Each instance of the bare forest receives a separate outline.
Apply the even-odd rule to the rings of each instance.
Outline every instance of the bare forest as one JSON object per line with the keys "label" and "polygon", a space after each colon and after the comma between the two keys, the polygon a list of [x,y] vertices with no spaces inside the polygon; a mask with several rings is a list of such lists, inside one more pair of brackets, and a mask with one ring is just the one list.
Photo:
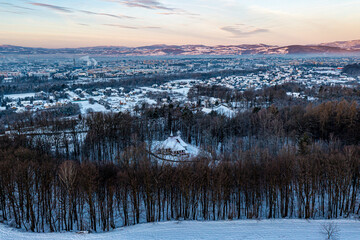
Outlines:
{"label": "bare forest", "polygon": [[[2,119],[10,129],[0,137],[0,220],[15,227],[37,232],[83,230],[96,231],[108,231],[116,227],[154,221],[285,218],[324,219],[358,217],[360,210],[359,197],[360,183],[360,109],[358,105],[358,94],[354,89],[335,88],[310,89],[308,95],[317,93],[318,102],[298,101],[292,100],[284,93],[295,86],[285,86],[266,89],[260,92],[248,91],[242,93],[220,88],[197,87],[191,89],[188,96],[201,103],[201,96],[216,96],[225,102],[239,102],[239,108],[245,109],[231,118],[213,112],[208,115],[196,110],[196,106],[179,106],[175,104],[154,108],[139,106],[135,113],[90,113],[86,115],[60,116],[52,111],[45,111],[34,114],[24,113],[13,119]],[[166,139],[171,131],[179,131],[185,141],[202,149],[199,155],[186,161],[172,162],[157,157],[152,151],[152,142]]]}

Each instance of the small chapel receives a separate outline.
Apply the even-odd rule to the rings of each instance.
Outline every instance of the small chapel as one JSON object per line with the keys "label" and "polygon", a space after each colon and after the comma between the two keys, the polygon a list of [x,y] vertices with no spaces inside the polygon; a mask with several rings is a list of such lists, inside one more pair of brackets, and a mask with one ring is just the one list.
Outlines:
{"label": "small chapel", "polygon": [[180,132],[178,131],[176,136],[175,137],[171,131],[171,135],[161,144],[160,145],[157,151],[158,154],[176,156],[188,156],[189,154],[187,151],[187,144],[181,139]]}

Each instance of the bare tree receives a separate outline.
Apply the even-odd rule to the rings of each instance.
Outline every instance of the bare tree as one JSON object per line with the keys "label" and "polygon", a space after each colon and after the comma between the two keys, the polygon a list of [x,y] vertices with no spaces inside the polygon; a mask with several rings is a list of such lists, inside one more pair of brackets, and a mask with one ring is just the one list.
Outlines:
{"label": "bare tree", "polygon": [[325,237],[325,239],[334,240],[338,239],[339,237],[340,228],[339,228],[338,224],[337,224],[333,222],[327,222],[321,225],[321,232]]}
{"label": "bare tree", "polygon": [[77,170],[75,162],[70,160],[62,163],[59,168],[59,172],[58,174],[60,179],[63,183],[68,191],[71,191],[75,182],[77,173]]}

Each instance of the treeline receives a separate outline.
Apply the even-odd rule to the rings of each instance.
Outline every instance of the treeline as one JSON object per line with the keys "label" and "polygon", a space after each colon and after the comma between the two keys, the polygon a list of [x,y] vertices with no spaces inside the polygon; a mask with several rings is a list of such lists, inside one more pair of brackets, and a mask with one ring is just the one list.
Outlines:
{"label": "treeline", "polygon": [[266,148],[272,153],[276,154],[287,144],[294,146],[307,143],[337,141],[343,145],[358,145],[360,141],[360,109],[355,101],[350,102],[343,100],[322,103],[318,105],[309,104],[289,106],[279,108],[274,105],[265,108],[257,107],[237,114],[231,118],[216,113],[206,114],[200,111],[196,112],[189,108],[177,106],[172,104],[158,108],[138,108],[136,114],[124,113],[92,113],[85,116],[76,115],[71,118],[58,118],[56,114],[49,112],[41,112],[37,114],[23,114],[21,118],[9,126],[10,132],[14,138],[18,136],[27,136],[25,145],[39,149],[48,154],[56,154],[57,158],[71,159],[79,161],[106,162],[115,162],[117,157],[125,148],[145,142],[150,146],[157,141],[163,141],[172,133],[180,131],[183,139],[188,143],[199,147],[208,152],[231,153],[241,144],[243,150],[249,150],[255,147]]}
{"label": "treeline", "polygon": [[310,144],[314,142],[327,142],[333,140],[339,141],[342,145],[359,144],[360,136],[360,111],[356,102],[348,102],[344,100],[340,102],[329,102],[314,106],[312,104],[279,108],[273,105],[267,108],[254,108],[249,111],[242,112],[231,118],[216,113],[206,114],[200,112],[194,113],[188,108],[172,106],[139,110],[141,112],[139,116],[133,116],[129,114],[111,114],[97,113],[89,115],[82,120],[88,131],[84,142],[79,144],[85,146],[79,149],[79,159],[89,159],[93,161],[114,161],[118,152],[127,147],[139,142],[147,142],[150,146],[153,141],[161,141],[167,138],[171,132],[180,131],[183,139],[190,144],[201,147],[208,152],[233,152],[238,146],[238,142],[242,142],[243,151],[257,147],[266,148],[275,153],[281,150],[284,145],[290,143],[294,146],[298,146],[299,142],[305,140]]}
{"label": "treeline", "polygon": [[38,232],[83,230],[96,231],[108,231],[117,227],[147,222],[174,220],[215,220],[238,219],[287,218],[343,218],[359,216],[359,190],[360,148],[356,146],[339,147],[335,143],[326,147],[316,144],[309,145],[309,153],[301,153],[289,146],[284,148],[276,155],[271,154],[266,150],[256,148],[246,151],[240,149],[229,155],[221,155],[215,159],[208,157],[199,157],[188,163],[170,164],[153,159],[147,152],[145,144],[129,147],[118,157],[116,163],[102,163],[67,161],[59,161],[49,156],[24,148],[8,139],[2,137],[0,155],[0,219],[12,226]]}
{"label": "treeline", "polygon": [[[269,106],[274,104],[278,107],[309,104],[307,103],[311,102],[318,104],[329,101],[340,101],[344,99],[348,101],[360,101],[360,92],[357,86],[352,87],[334,86],[327,86],[323,85],[318,87],[309,88],[305,85],[289,82],[281,85],[277,85],[263,88],[258,90],[250,89],[243,91],[235,89],[231,89],[223,86],[215,85],[210,86],[208,85],[198,85],[191,88],[188,94],[189,99],[193,100],[197,100],[203,97],[212,97],[217,98],[226,103],[233,102],[240,103],[246,103],[238,107],[252,108],[259,106]],[[312,101],[309,101],[309,97],[311,97]]]}
{"label": "treeline", "polygon": [[[342,218],[359,216],[360,136],[360,110],[356,101],[327,101],[320,104],[300,104],[279,107],[275,105],[254,107],[231,118],[215,113],[206,114],[174,103],[157,108],[140,107],[133,113],[94,113],[63,118],[51,112],[25,113],[9,125],[10,133],[0,137],[0,219],[12,226],[34,231],[66,231],[77,230],[108,231],[115,227],[140,223],[178,219],[210,220],[254,218]],[[179,129],[182,137],[188,143],[200,147],[203,153],[187,162],[172,163],[154,156],[152,146],[155,141],[162,141]]]}
{"label": "treeline", "polygon": [[356,64],[351,64],[347,65],[344,67],[342,72],[347,74],[351,76],[359,76],[360,74],[360,64],[358,64],[354,63]]}

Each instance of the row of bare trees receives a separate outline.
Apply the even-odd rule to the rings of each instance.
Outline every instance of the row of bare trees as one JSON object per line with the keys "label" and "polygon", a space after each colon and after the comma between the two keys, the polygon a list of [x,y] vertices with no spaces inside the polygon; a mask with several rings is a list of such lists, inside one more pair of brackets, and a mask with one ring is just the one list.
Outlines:
{"label": "row of bare trees", "polygon": [[239,149],[231,154],[221,155],[214,159],[208,156],[198,157],[192,162],[176,163],[168,163],[157,160],[147,154],[145,144],[127,147],[118,157],[116,163],[103,163],[68,161],[60,161],[54,158],[20,146],[12,145],[10,139],[2,139],[2,148],[0,152],[0,218],[13,226],[39,232],[48,231],[64,231],[79,230],[108,231],[116,227],[144,222],[163,221],[177,219],[200,220],[278,218],[344,218],[352,216],[359,216],[360,158],[360,148],[356,146],[341,147],[334,145],[324,149],[320,144],[311,144],[307,153],[300,154],[291,146],[285,147],[275,155],[266,150],[256,148],[245,151]]}
{"label": "row of bare trees", "polygon": [[[231,118],[214,113],[208,114],[194,111],[188,107],[171,105],[158,108],[144,108],[134,115],[127,113],[96,113],[68,118],[58,117],[50,112],[23,115],[10,125],[11,135],[0,137],[0,218],[11,225],[33,231],[66,231],[77,230],[108,231],[115,227],[140,223],[178,219],[211,220],[253,218],[341,218],[359,215],[360,133],[360,111],[355,101],[327,101],[321,104],[295,105],[278,107],[273,105],[242,112]],[[189,162],[169,163],[156,158],[150,153],[153,141],[164,140],[171,131],[181,131],[184,140],[203,149],[205,153]]]}

